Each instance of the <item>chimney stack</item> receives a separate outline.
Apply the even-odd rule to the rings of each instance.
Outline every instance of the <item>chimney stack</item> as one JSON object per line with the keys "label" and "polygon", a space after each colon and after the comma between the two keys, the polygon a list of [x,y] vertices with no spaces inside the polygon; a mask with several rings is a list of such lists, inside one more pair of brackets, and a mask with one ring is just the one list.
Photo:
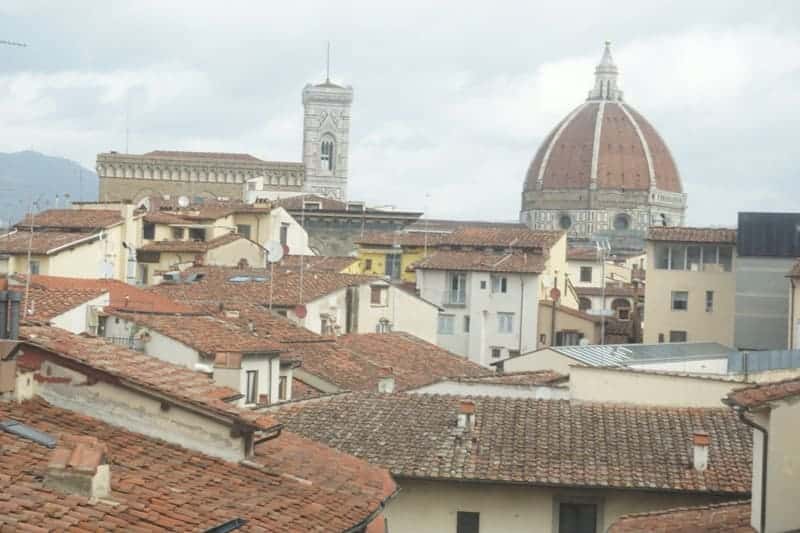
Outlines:
{"label": "chimney stack", "polygon": [[89,436],[81,436],[63,435],[51,454],[44,482],[46,486],[65,493],[78,495],[94,501],[108,497],[110,493],[110,471],[107,458],[107,447],[96,438]]}
{"label": "chimney stack", "polygon": [[20,322],[21,293],[15,291],[0,291],[0,339],[6,339],[15,340],[18,338]]}
{"label": "chimney stack", "polygon": [[395,388],[395,379],[393,373],[393,369],[390,367],[384,367],[380,375],[378,383],[378,392],[382,393],[386,393],[390,394],[394,392]]}
{"label": "chimney stack", "polygon": [[459,410],[457,422],[458,427],[466,429],[467,431],[472,430],[475,426],[475,402],[470,399],[461,399],[459,406]]}
{"label": "chimney stack", "polygon": [[700,430],[695,430],[693,433],[693,468],[700,472],[707,470],[708,465],[709,456],[710,436],[708,432]]}

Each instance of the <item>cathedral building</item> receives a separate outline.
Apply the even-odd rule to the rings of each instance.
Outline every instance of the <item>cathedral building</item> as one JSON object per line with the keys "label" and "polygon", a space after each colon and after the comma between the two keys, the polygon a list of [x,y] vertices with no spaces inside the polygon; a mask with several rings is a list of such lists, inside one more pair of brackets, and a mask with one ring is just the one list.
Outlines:
{"label": "cathedral building", "polygon": [[347,200],[347,191],[350,115],[354,89],[334,84],[328,78],[324,83],[305,86],[302,93],[302,103],[304,107],[302,162],[286,162],[266,161],[249,154],[157,150],[142,154],[102,153],[97,156],[96,169],[99,179],[99,201],[130,200],[136,202],[148,196],[187,196],[193,200],[224,197],[234,200],[242,200],[248,182],[257,181],[261,188],[260,195],[275,199],[310,193],[343,201]]}
{"label": "cathedral building", "polygon": [[547,136],[539,148],[528,169],[522,196],[521,221],[533,229],[564,229],[571,238],[586,239],[599,236],[611,237],[612,242],[640,242],[650,225],[684,225],[687,200],[676,164],[665,142],[652,125],[625,101],[617,83],[618,71],[611,54],[610,43],[606,42],[604,53],[595,70],[595,83],[586,100],[563,119]]}

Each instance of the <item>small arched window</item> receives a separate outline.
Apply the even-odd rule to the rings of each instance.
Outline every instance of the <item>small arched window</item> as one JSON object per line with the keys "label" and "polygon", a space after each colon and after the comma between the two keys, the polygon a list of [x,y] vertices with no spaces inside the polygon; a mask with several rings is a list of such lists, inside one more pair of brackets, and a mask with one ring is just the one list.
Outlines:
{"label": "small arched window", "polygon": [[335,139],[330,135],[326,135],[322,138],[320,150],[320,161],[322,170],[329,171],[334,171],[335,153]]}

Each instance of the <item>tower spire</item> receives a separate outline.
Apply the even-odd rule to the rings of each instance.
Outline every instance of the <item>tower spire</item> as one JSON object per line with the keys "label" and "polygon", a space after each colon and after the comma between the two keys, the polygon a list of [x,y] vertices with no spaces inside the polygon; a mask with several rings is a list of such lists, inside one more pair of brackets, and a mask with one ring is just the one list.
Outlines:
{"label": "tower spire", "polygon": [[623,92],[617,88],[618,69],[613,59],[611,51],[611,41],[605,41],[605,47],[600,62],[595,69],[595,85],[588,95],[588,100],[622,100]]}

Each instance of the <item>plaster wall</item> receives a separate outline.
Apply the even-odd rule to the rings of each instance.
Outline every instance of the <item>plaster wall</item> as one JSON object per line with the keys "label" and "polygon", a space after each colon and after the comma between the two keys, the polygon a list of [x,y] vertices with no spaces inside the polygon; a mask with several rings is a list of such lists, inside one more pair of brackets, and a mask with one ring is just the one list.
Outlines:
{"label": "plaster wall", "polygon": [[91,332],[90,327],[96,326],[97,320],[96,314],[97,310],[109,305],[110,301],[109,293],[105,293],[97,297],[53,318],[50,322],[55,326],[75,334]]}
{"label": "plaster wall", "polygon": [[656,370],[665,371],[723,375],[727,374],[727,368],[728,364],[727,357],[711,357],[701,359],[694,359],[682,361],[667,361],[669,360],[639,362],[627,365],[632,368],[637,368],[649,370]]}
{"label": "plaster wall", "polygon": [[[371,284],[363,284],[359,286],[359,303],[357,333],[375,333],[382,319],[387,319],[392,325],[392,331],[406,332],[431,343],[436,343],[438,308],[434,305],[406,291],[384,282],[378,282]],[[379,304],[371,304],[371,289],[373,285],[386,287],[387,295],[386,302]]]}
{"label": "plaster wall", "polygon": [[[737,273],[740,263],[734,250],[732,272],[668,270],[656,268],[654,243],[648,241],[647,250],[649,267],[645,289],[645,319],[643,343],[648,344],[657,344],[661,334],[663,343],[669,341],[670,331],[687,331],[687,341],[714,341],[729,346],[734,346],[734,312],[737,289]],[[688,310],[672,310],[672,291],[688,291]],[[706,311],[706,291],[713,291],[713,310]],[[781,331],[785,331],[785,322]]]}
{"label": "plaster wall", "polygon": [[[797,424],[800,419],[800,400],[796,397],[790,400],[777,403],[769,415],[769,441],[767,475],[767,533],[774,533],[797,530],[800,526],[800,508],[797,504],[800,484],[800,429]],[[754,447],[753,463],[761,460]],[[753,491],[755,494],[757,485],[754,477]],[[754,431],[754,435],[760,432]]]}
{"label": "plaster wall", "polygon": [[571,365],[579,364],[577,361],[548,348],[544,348],[529,353],[503,361],[503,368],[505,372],[533,371],[542,370],[552,370],[564,374],[570,374]]}
{"label": "plaster wall", "polygon": [[593,502],[598,504],[598,515],[597,533],[605,532],[613,521],[624,514],[710,503],[720,500],[711,496],[674,494],[659,492],[605,490],[557,489],[500,484],[411,480],[399,477],[400,493],[388,503],[385,515],[391,533],[456,533],[457,511],[480,513],[480,533],[503,533],[558,532],[558,502]]}

